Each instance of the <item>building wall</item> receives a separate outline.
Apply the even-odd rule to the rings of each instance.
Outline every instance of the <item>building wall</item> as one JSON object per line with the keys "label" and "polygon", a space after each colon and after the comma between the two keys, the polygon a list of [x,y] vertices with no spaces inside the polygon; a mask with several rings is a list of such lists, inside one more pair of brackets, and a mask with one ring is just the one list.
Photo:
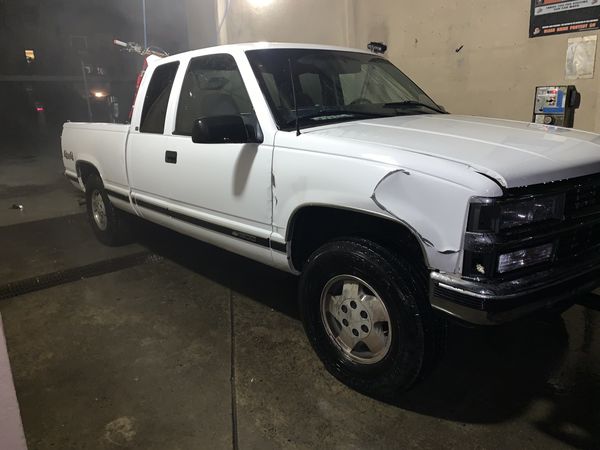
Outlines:
{"label": "building wall", "polygon": [[209,47],[220,44],[217,34],[217,0],[185,0],[187,24],[189,45],[190,49],[197,49]]}
{"label": "building wall", "polygon": [[[342,0],[232,0],[230,6],[225,27],[221,35],[221,42],[233,43],[255,41],[298,42],[338,45],[347,45],[349,36],[350,26],[348,12],[353,10],[350,1]],[[218,5],[221,18],[227,0],[220,0]]]}
{"label": "building wall", "polygon": [[575,33],[529,39],[528,34],[530,2],[526,0],[506,0],[499,2],[472,0],[447,0],[436,2],[416,2],[408,0],[357,0],[355,4],[354,45],[364,47],[365,43],[374,40],[382,40],[389,45],[388,56],[435,99],[453,113],[479,115],[531,121],[535,86],[550,84],[575,84],[582,95],[581,108],[576,112],[575,127],[591,131],[600,131],[600,119],[597,109],[600,93],[597,74],[593,79],[568,82],[565,78],[565,60],[568,37],[585,36],[591,33]]}
{"label": "building wall", "polygon": [[[436,2],[403,0],[231,0],[229,11],[219,37],[214,30],[215,43],[232,43],[263,40],[333,44],[365,48],[369,41],[385,41],[389,47],[387,56],[435,99],[453,113],[480,115],[530,121],[532,112],[535,85],[568,84],[563,75],[568,37],[583,36],[591,33],[576,33],[530,39],[528,33],[530,1],[526,0],[483,1],[479,0],[445,0]],[[600,101],[600,88],[597,74],[592,80],[578,80],[574,83],[582,94],[582,104],[576,114],[575,128],[600,132],[600,115],[596,106]],[[204,0],[199,3],[214,5],[215,23],[222,18],[228,0]],[[193,40],[194,20],[188,16],[191,47],[198,46],[199,42]]]}

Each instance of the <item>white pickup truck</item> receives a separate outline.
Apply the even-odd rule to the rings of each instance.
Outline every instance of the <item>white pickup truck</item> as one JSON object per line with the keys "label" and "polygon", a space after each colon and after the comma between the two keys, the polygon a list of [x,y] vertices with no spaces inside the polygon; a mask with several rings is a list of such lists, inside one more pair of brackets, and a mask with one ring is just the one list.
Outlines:
{"label": "white pickup truck", "polygon": [[257,43],[208,48],[163,58],[150,57],[134,106],[131,124],[65,123],[61,141],[66,175],[86,194],[90,222],[99,240],[112,245],[122,242],[128,214],[133,214],[236,253],[301,276],[299,302],[308,338],[329,371],[348,385],[373,395],[386,395],[409,388],[428,371],[440,354],[447,317],[477,324],[498,324],[536,311],[557,308],[578,294],[592,291],[600,282],[600,135],[539,124],[450,115],[385,58],[361,50],[311,45]]}

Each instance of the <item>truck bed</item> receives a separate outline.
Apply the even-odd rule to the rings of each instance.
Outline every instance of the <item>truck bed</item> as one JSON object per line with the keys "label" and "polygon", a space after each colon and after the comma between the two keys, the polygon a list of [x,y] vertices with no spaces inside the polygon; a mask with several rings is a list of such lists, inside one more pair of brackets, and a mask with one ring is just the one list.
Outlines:
{"label": "truck bed", "polygon": [[63,125],[62,142],[62,154],[66,176],[77,176],[75,161],[82,162],[89,162],[101,171],[100,175],[106,185],[122,187],[128,187],[127,180],[125,157],[125,148],[130,125],[124,124],[68,122]]}

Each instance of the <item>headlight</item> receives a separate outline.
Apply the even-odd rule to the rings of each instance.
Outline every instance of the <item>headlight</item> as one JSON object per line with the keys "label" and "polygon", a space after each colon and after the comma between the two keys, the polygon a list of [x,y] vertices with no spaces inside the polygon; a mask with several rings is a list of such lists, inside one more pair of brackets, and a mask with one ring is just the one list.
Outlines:
{"label": "headlight", "polygon": [[500,216],[499,229],[506,229],[533,223],[554,219],[558,219],[562,217],[564,206],[564,195],[557,196],[541,197],[507,203],[500,205]]}
{"label": "headlight", "polygon": [[542,245],[525,249],[523,249],[500,255],[498,260],[497,273],[504,273],[521,268],[530,266],[551,260],[553,254],[554,246],[552,243]]}
{"label": "headlight", "polygon": [[565,194],[558,194],[511,200],[481,199],[471,204],[468,231],[481,232],[497,232],[535,223],[556,219],[560,220],[563,216],[565,199]]}
{"label": "headlight", "polygon": [[[519,269],[552,262],[555,252],[555,243],[542,238],[551,226],[560,224],[564,219],[565,193],[533,193],[528,195],[512,195],[496,198],[475,198],[471,201],[464,243],[463,268],[462,272],[465,277],[492,279],[498,276],[510,276]],[[540,227],[533,227],[539,223]]]}

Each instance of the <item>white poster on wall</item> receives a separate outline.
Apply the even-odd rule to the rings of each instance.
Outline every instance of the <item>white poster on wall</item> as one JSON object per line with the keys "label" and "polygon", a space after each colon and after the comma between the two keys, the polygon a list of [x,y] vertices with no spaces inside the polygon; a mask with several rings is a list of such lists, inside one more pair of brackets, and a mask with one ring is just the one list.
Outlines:
{"label": "white poster on wall", "polygon": [[565,76],[567,80],[584,79],[593,78],[595,61],[597,37],[598,36],[594,35],[568,39],[568,44],[566,56]]}

